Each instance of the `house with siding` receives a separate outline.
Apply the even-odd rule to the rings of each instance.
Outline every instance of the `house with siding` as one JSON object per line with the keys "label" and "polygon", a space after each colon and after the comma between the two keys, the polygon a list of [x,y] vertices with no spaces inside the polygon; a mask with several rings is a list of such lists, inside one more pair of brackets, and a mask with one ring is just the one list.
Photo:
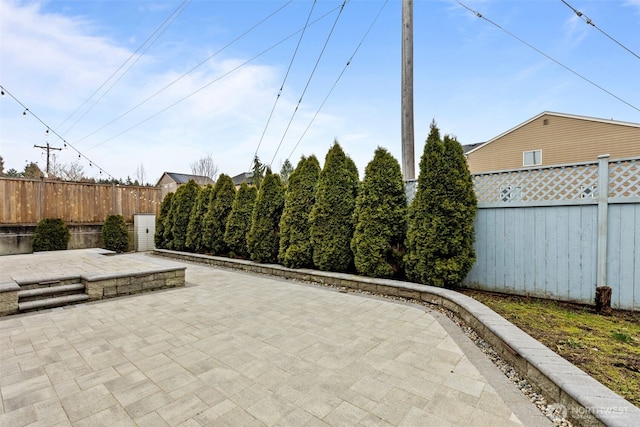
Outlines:
{"label": "house with siding", "polygon": [[640,156],[640,123],[634,123],[552,112],[544,112],[486,142],[469,147],[465,153],[471,173],[487,172],[595,161],[601,154],[609,154],[611,159],[618,159]]}
{"label": "house with siding", "polygon": [[215,181],[206,176],[184,174],[169,172],[164,172],[155,187],[161,187],[161,200],[163,200],[166,195],[171,192],[175,192],[179,186],[187,183],[191,180],[204,187],[208,184],[215,184]]}

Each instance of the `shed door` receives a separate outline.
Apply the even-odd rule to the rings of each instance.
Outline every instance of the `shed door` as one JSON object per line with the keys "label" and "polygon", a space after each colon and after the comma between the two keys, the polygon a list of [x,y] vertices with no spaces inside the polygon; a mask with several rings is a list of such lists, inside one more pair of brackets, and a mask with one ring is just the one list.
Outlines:
{"label": "shed door", "polygon": [[154,241],[155,229],[155,215],[151,214],[136,214],[134,217],[135,243],[136,247],[136,251],[149,251],[155,249]]}

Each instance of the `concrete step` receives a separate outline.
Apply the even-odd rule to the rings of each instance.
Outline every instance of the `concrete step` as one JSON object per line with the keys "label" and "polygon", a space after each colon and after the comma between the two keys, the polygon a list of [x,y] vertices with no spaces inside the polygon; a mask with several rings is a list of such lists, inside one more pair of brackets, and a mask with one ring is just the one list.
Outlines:
{"label": "concrete step", "polygon": [[19,283],[22,290],[33,289],[37,289],[49,287],[55,287],[65,285],[78,283],[80,279],[79,277],[66,277],[62,278],[48,280],[34,281],[36,282]]}
{"label": "concrete step", "polygon": [[68,295],[44,299],[40,299],[31,301],[21,302],[18,303],[18,307],[20,312],[50,308],[62,306],[88,300],[89,298],[87,294],[81,293],[83,294],[78,294]]}
{"label": "concrete step", "polygon": [[84,293],[85,287],[83,283],[75,283],[71,284],[27,289],[21,289],[18,293],[19,302],[24,302],[34,300],[49,298],[56,296],[60,296]]}

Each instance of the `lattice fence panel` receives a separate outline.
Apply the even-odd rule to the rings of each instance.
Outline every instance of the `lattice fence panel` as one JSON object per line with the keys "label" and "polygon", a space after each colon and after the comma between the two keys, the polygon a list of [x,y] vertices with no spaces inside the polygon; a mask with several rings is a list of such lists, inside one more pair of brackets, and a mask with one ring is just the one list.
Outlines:
{"label": "lattice fence panel", "polygon": [[550,201],[573,200],[587,198],[593,198],[597,196],[598,167],[597,163],[553,168],[546,168],[473,175],[474,186],[479,203],[539,202]]}
{"label": "lattice fence panel", "polygon": [[640,160],[636,159],[631,160],[626,160],[610,162],[609,165],[609,197],[621,198],[640,197]]}

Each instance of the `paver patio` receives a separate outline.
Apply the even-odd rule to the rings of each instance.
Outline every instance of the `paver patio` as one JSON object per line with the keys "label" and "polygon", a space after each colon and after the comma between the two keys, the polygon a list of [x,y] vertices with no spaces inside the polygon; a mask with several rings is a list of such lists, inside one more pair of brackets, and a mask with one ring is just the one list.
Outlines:
{"label": "paver patio", "polygon": [[[254,275],[191,264],[187,265],[186,287],[7,317],[0,319],[0,423],[3,427],[31,425],[110,425],[162,426],[167,425],[289,425],[510,426],[551,424],[445,316],[419,307]],[[140,254],[119,255],[134,263],[181,264],[176,262]]]}

